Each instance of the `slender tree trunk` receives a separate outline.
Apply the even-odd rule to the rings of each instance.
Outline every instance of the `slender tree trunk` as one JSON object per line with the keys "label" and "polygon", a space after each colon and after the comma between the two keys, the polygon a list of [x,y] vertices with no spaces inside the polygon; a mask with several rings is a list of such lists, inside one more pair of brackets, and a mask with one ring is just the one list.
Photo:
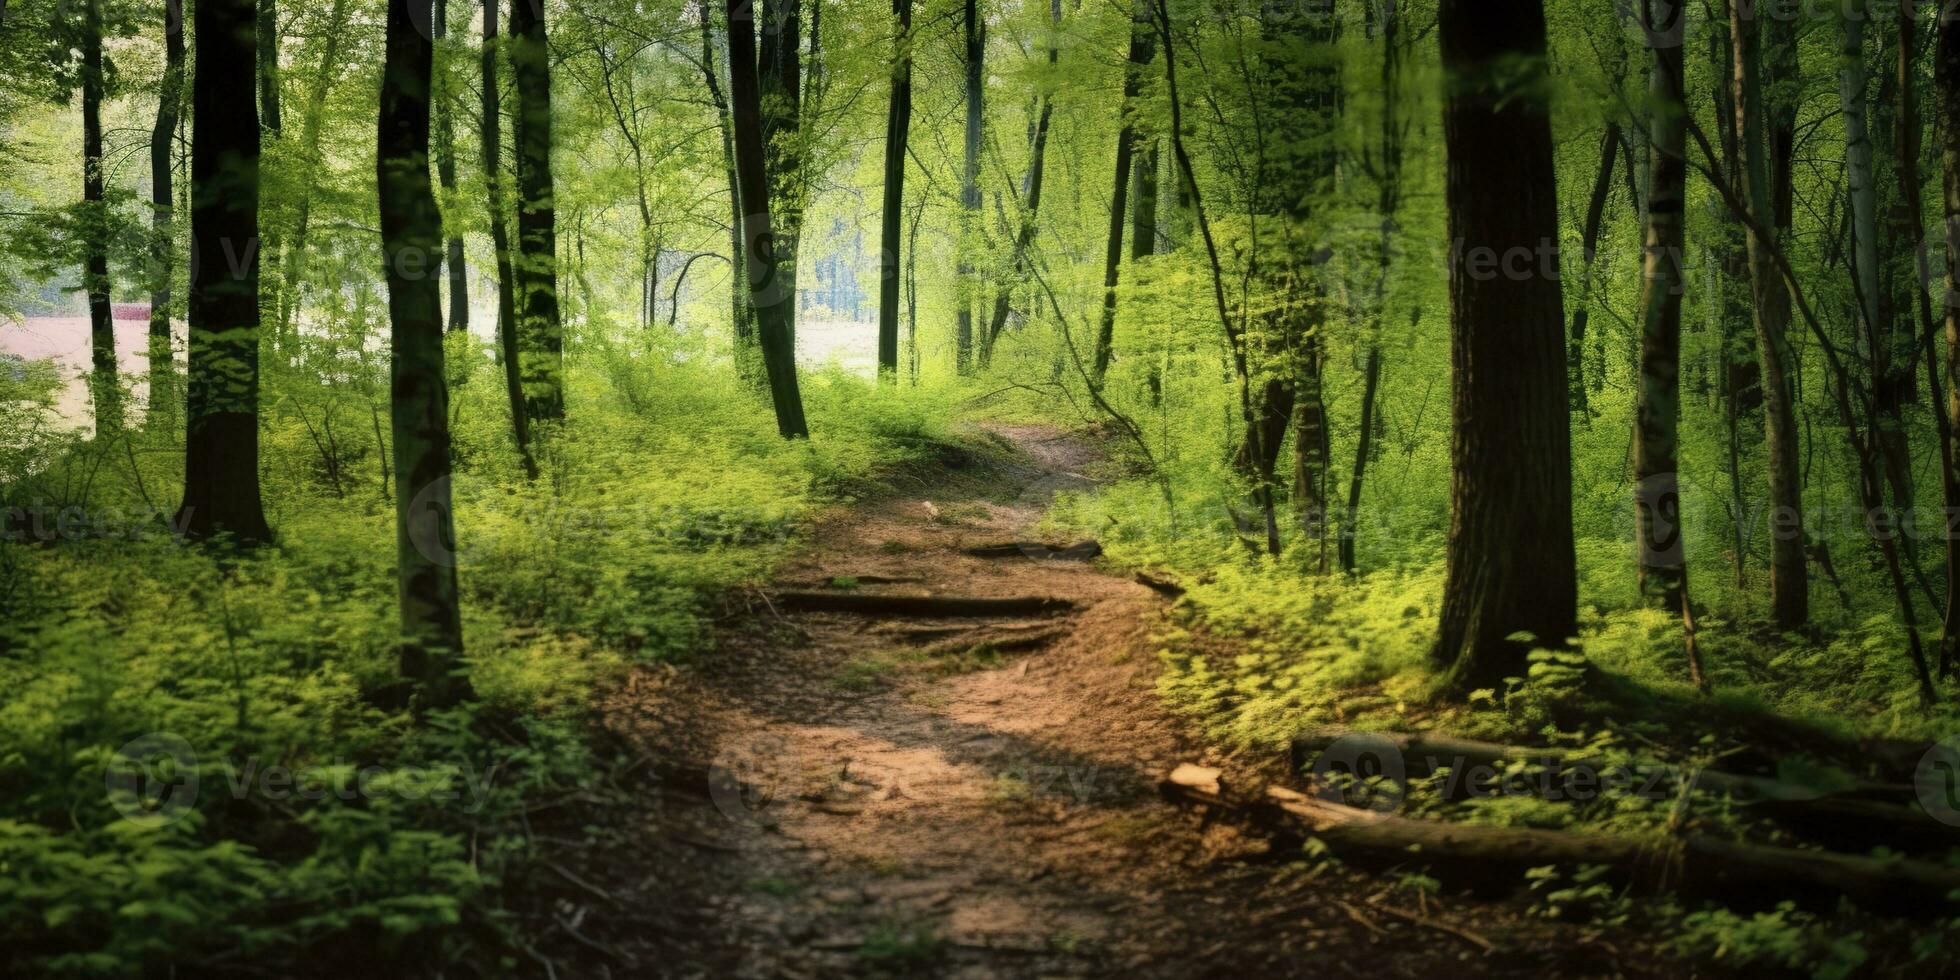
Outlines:
{"label": "slender tree trunk", "polygon": [[320,145],[328,95],[338,68],[338,57],[350,0],[334,0],[329,12],[320,66],[307,95],[300,139],[301,171],[298,192],[297,216],[289,246],[281,256],[282,284],[277,296],[278,308],[277,332],[283,336],[291,330],[300,299],[300,285],[306,270],[311,209],[315,193],[314,184],[321,158]]}
{"label": "slender tree trunk", "polygon": [[552,139],[550,62],[543,0],[512,0],[509,34],[509,54],[518,104],[515,119],[517,178],[517,255],[514,265],[520,365],[526,412],[532,423],[558,421],[564,417],[563,330],[559,299],[554,181],[551,167]]}
{"label": "slender tree trunk", "polygon": [[897,33],[894,46],[894,61],[885,142],[885,165],[881,221],[880,292],[877,361],[881,381],[895,383],[898,365],[901,222],[903,211],[906,152],[911,113],[912,35],[911,26],[912,0],[892,0]]}
{"label": "slender tree trunk", "polygon": [[258,463],[259,201],[260,127],[253,99],[237,97],[238,79],[254,77],[256,15],[252,0],[199,0],[194,6],[194,32],[198,45],[193,81],[191,173],[191,233],[193,256],[188,311],[189,330],[186,417],[185,487],[177,522],[191,537],[206,538],[223,533],[242,545],[263,542],[272,537],[262,510]]}
{"label": "slender tree trunk", "polygon": [[973,309],[979,290],[972,258],[973,236],[977,234],[982,197],[979,185],[980,160],[983,136],[985,24],[980,18],[977,0],[964,0],[965,110],[964,162],[961,190],[962,209],[956,291],[958,306],[955,327],[955,363],[957,373],[967,374],[972,364],[974,336]]}
{"label": "slender tree trunk", "polygon": [[83,28],[80,40],[83,138],[83,201],[87,213],[83,244],[84,256],[83,283],[90,311],[92,368],[90,380],[96,436],[104,436],[120,431],[124,423],[121,386],[116,355],[108,258],[108,217],[105,193],[101,107],[104,95],[104,75],[102,41],[102,0],[83,0]]}
{"label": "slender tree trunk", "polygon": [[1570,404],[1573,412],[1589,417],[1588,395],[1584,375],[1584,344],[1589,321],[1593,267],[1605,209],[1611,188],[1613,166],[1622,137],[1620,122],[1616,119],[1608,122],[1603,136],[1601,156],[1586,211],[1582,234],[1582,268],[1577,300],[1572,314],[1567,364],[1571,384]]}
{"label": "slender tree trunk", "polygon": [[1154,254],[1157,234],[1157,213],[1159,205],[1158,174],[1160,163],[1156,136],[1139,137],[1131,170],[1133,185],[1130,230],[1130,255],[1133,263]]}
{"label": "slender tree trunk", "polygon": [[[257,49],[257,83],[262,139],[278,140],[283,133],[282,108],[281,41],[277,0],[258,0],[255,34]],[[272,267],[283,269],[286,263],[289,245],[278,222],[261,223],[261,250]],[[283,278],[269,277],[270,281],[262,281],[262,303],[276,312],[286,306]],[[287,342],[286,323],[278,322],[271,336],[273,349],[277,351]]]}
{"label": "slender tree trunk", "polygon": [[1645,18],[1652,57],[1648,220],[1645,232],[1643,282],[1641,296],[1640,379],[1636,407],[1636,438],[1634,446],[1635,506],[1638,575],[1641,591],[1663,609],[1682,610],[1687,586],[1686,556],[1678,474],[1679,370],[1682,300],[1686,284],[1683,263],[1685,244],[1686,112],[1682,49],[1684,10],[1670,4],[1657,14],[1653,0],[1647,0]]}
{"label": "slender tree trunk", "polygon": [[257,46],[257,80],[260,103],[260,122],[266,134],[275,138],[282,132],[280,77],[280,37],[278,19],[277,0],[257,0],[256,42]]}
{"label": "slender tree trunk", "polygon": [[1949,675],[1960,658],[1960,539],[1952,525],[1953,508],[1960,505],[1960,302],[1954,302],[1960,295],[1960,20],[1945,18],[1938,25],[1936,71],[1939,99],[1943,199],[1945,216],[1944,235],[1947,257],[1945,284],[1947,301],[1944,306],[1946,413],[1948,419],[1942,488],[1949,514],[1946,535],[1948,581],[1940,659],[1941,676]]}
{"label": "slender tree trunk", "polygon": [[[435,128],[435,152],[443,204],[453,209],[458,189],[451,85],[446,40],[447,0],[433,0],[433,39],[444,69],[436,75],[431,94]],[[450,331],[467,332],[469,319],[466,257],[463,236],[452,223],[446,244],[444,264],[449,292],[447,327]]]}
{"label": "slender tree trunk", "polygon": [[[1184,140],[1183,111],[1168,0],[1149,0],[1149,9],[1161,49],[1170,114],[1169,137],[1181,189],[1180,198],[1203,245],[1208,268],[1214,312],[1225,336],[1237,390],[1240,419],[1248,434],[1249,447],[1241,449],[1257,460],[1267,455],[1256,439],[1261,431],[1251,385],[1250,343],[1243,320],[1233,317],[1226,295],[1225,275],[1217,241],[1211,229],[1189,149]],[[1268,553],[1277,554],[1280,549],[1274,499],[1268,479],[1259,495]]]}
{"label": "slender tree trunk", "polygon": [[530,444],[529,414],[526,410],[521,369],[522,351],[518,340],[514,274],[507,222],[508,210],[503,191],[501,120],[502,114],[497,56],[500,41],[498,19],[500,0],[483,0],[483,40],[480,57],[481,152],[489,223],[497,279],[498,339],[515,445],[528,476],[534,480],[539,472]]}
{"label": "slender tree trunk", "polygon": [[1276,117],[1286,140],[1282,168],[1270,181],[1279,191],[1275,209],[1283,219],[1282,335],[1292,376],[1294,436],[1293,509],[1304,539],[1317,546],[1316,569],[1323,574],[1328,568],[1327,534],[1330,491],[1331,434],[1323,391],[1329,299],[1311,242],[1302,238],[1315,223],[1322,201],[1334,193],[1338,174],[1338,133],[1343,101],[1335,50],[1339,28],[1332,0],[1315,0],[1283,13],[1270,9],[1263,31],[1281,47],[1270,75],[1276,86]]}
{"label": "slender tree trunk", "polygon": [[795,303],[794,287],[778,276],[767,179],[753,21],[744,0],[728,0],[730,100],[745,220],[745,257],[765,371],[780,433],[784,438],[807,438],[808,434],[797,377],[794,344],[786,307]]}
{"label": "slender tree trunk", "polygon": [[1363,388],[1358,419],[1358,431],[1355,460],[1350,478],[1345,510],[1338,541],[1338,559],[1342,572],[1352,575],[1358,571],[1357,539],[1365,470],[1374,451],[1374,430],[1377,423],[1376,409],[1382,361],[1379,343],[1371,343],[1368,348],[1363,371]]}
{"label": "slender tree trunk", "polygon": [[[981,338],[980,360],[983,366],[990,363],[993,349],[1010,315],[1013,290],[1025,282],[1028,272],[1029,252],[1038,229],[1038,217],[1043,185],[1045,156],[1053,108],[1052,99],[1045,94],[1040,99],[1030,143],[1030,158],[1021,193],[1023,207],[1020,223],[1013,245],[1010,276],[997,285],[991,315]],[[1060,0],[1050,0],[1051,30],[1048,58],[1051,71],[1058,61],[1061,8]]]}
{"label": "slender tree trunk", "polygon": [[1448,83],[1443,119],[1447,163],[1445,193],[1453,252],[1450,270],[1453,375],[1452,516],[1438,641],[1433,655],[1446,689],[1460,694],[1525,672],[1528,645],[1511,638],[1526,633],[1540,646],[1561,646],[1576,630],[1576,576],[1570,499],[1571,465],[1564,326],[1559,283],[1547,273],[1520,277],[1476,274],[1470,260],[1510,254],[1536,255],[1542,243],[1558,241],[1554,161],[1548,105],[1545,20],[1538,1],[1482,4],[1469,0],[1442,0],[1439,13],[1442,59]]}
{"label": "slender tree trunk", "polygon": [[1839,96],[1845,131],[1845,165],[1852,216],[1851,233],[1854,308],[1857,312],[1859,336],[1868,356],[1877,361],[1883,354],[1874,355],[1882,331],[1878,310],[1880,297],[1877,222],[1877,198],[1872,146],[1867,123],[1867,79],[1863,56],[1863,42],[1866,17],[1861,13],[1844,17],[1841,38]]}
{"label": "slender tree trunk", "polygon": [[1128,197],[1132,182],[1133,162],[1138,140],[1133,114],[1141,89],[1143,74],[1154,55],[1155,34],[1147,20],[1149,0],[1136,0],[1122,91],[1122,123],[1117,140],[1111,210],[1104,265],[1104,295],[1093,360],[1093,378],[1101,383],[1113,354],[1113,334],[1117,309],[1116,288],[1119,284]]}
{"label": "slender tree trunk", "polygon": [[420,27],[429,23],[431,0],[388,0],[377,140],[377,189],[391,328],[391,427],[396,485],[398,595],[402,634],[400,669],[423,707],[447,707],[472,696],[462,668],[462,643],[452,513],[450,444],[440,291],[436,278],[405,271],[415,267],[403,262],[434,254],[441,245],[441,219],[429,177],[433,44]]}
{"label": "slender tree trunk", "polygon": [[1932,276],[1931,259],[1932,242],[1927,239],[1920,162],[1922,134],[1916,80],[1920,74],[1916,36],[1916,7],[1911,0],[1901,0],[1899,25],[1895,35],[1895,80],[1900,94],[1900,135],[1904,141],[1898,149],[1897,175],[1906,218],[1906,232],[1910,239],[1915,277],[1914,297],[1918,318],[1918,354],[1924,358],[1929,401],[1944,459],[1951,427],[1943,408],[1940,358],[1936,350],[1940,326],[1931,307]]}
{"label": "slender tree trunk", "polygon": [[1754,320],[1761,371],[1769,485],[1771,557],[1770,582],[1773,620],[1779,629],[1796,629],[1808,620],[1808,590],[1797,435],[1791,382],[1786,376],[1790,295],[1772,267],[1771,252],[1776,246],[1770,166],[1765,157],[1764,102],[1758,67],[1756,25],[1743,2],[1731,5],[1734,105],[1737,121],[1739,163],[1743,189],[1754,223],[1747,236]]}
{"label": "slender tree trunk", "polygon": [[734,361],[739,375],[752,383],[761,379],[755,324],[749,305],[743,226],[743,211],[737,170],[729,105],[716,67],[713,15],[716,4],[704,2],[699,7],[702,39],[702,66],[706,84],[717,111],[729,199],[731,326]]}
{"label": "slender tree trunk", "polygon": [[153,424],[168,425],[178,419],[181,410],[170,321],[173,293],[175,242],[174,217],[174,147],[181,115],[186,60],[182,0],[166,0],[164,17],[165,69],[159,92],[158,110],[151,137],[150,154],[152,185],[151,310],[148,341],[148,417]]}
{"label": "slender tree trunk", "polygon": [[1387,320],[1388,281],[1394,256],[1394,233],[1400,206],[1404,127],[1401,104],[1404,45],[1401,8],[1390,3],[1380,8],[1379,31],[1383,48],[1380,79],[1383,104],[1375,166],[1377,220],[1380,224],[1376,242],[1376,264],[1373,298],[1374,329],[1367,344],[1355,459],[1350,478],[1345,513],[1341,526],[1338,550],[1340,568],[1349,575],[1358,571],[1357,539],[1364,475],[1374,450],[1374,431],[1377,424],[1376,409],[1382,363],[1380,338]]}

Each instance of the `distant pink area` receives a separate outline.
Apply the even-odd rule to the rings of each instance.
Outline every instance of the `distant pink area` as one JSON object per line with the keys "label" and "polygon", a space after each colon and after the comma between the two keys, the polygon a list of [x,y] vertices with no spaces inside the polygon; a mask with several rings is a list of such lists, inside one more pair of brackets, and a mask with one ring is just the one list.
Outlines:
{"label": "distant pink area", "polygon": [[[90,339],[91,323],[87,316],[62,316],[0,321],[0,352],[30,360],[53,359],[69,383],[56,405],[61,415],[75,425],[89,424],[88,394],[82,377],[91,364]],[[136,382],[136,397],[143,397],[142,378],[147,374],[148,304],[115,304],[113,325],[119,370]],[[182,346],[183,325],[173,324],[179,350]]]}

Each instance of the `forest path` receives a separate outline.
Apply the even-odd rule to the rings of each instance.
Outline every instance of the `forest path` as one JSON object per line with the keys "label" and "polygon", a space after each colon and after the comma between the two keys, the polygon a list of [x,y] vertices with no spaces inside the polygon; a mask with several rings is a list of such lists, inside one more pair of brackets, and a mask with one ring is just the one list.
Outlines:
{"label": "forest path", "polygon": [[[1151,689],[1159,667],[1150,638],[1164,601],[1148,589],[1079,561],[968,555],[972,546],[1019,540],[1058,490],[1086,486],[1102,455],[1087,438],[1038,427],[997,427],[990,431],[1014,453],[1009,461],[952,459],[936,486],[840,508],[818,523],[812,543],[692,667],[646,669],[610,705],[609,722],[640,750],[673,764],[610,855],[570,873],[588,894],[561,903],[559,921],[606,975],[752,977],[909,976],[1430,976],[1484,952],[1447,930],[1413,924],[1368,904],[1416,908],[1387,881],[1342,873],[1308,873],[1265,857],[1266,845],[1161,801],[1155,783],[1176,763],[1204,758]],[[927,618],[776,609],[789,594],[1065,597],[1075,611],[1027,618]],[[1563,965],[1610,956],[1568,935]],[[1502,963],[1525,972],[1545,970],[1542,954]],[[708,768],[706,788],[671,776]]]}

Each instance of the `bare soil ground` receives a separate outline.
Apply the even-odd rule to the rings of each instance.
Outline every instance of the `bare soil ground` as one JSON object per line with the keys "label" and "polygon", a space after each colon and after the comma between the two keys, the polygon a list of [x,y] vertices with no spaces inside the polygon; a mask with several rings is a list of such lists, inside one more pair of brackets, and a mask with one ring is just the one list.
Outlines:
{"label": "bare soil ground", "polygon": [[[1527,917],[1518,904],[1417,897],[1394,878],[1311,864],[1159,799],[1156,781],[1183,760],[1243,768],[1204,749],[1152,692],[1158,664],[1151,638],[1166,600],[1145,588],[1081,562],[966,555],[966,547],[1022,539],[1056,490],[1087,485],[1103,462],[1093,440],[1040,428],[997,428],[1003,459],[955,458],[933,485],[836,510],[771,589],[738,599],[714,651],[691,665],[644,670],[612,702],[608,723],[647,760],[629,815],[601,835],[610,845],[566,856],[549,955],[581,976],[738,977],[1164,977],[1530,975],[1680,975],[1654,951],[1623,934]],[[925,596],[1053,596],[1074,601],[1075,612],[1037,618],[908,618],[779,610],[769,596],[791,590]]]}

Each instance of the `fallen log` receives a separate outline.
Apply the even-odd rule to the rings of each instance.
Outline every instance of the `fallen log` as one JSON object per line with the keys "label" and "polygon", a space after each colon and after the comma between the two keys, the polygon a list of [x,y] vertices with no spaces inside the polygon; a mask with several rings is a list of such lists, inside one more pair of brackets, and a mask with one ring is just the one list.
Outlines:
{"label": "fallen log", "polygon": [[1960,906],[1960,871],[1902,858],[1879,858],[1738,843],[1692,832],[1676,837],[1642,837],[1458,824],[1410,818],[1339,805],[1275,786],[1250,800],[1232,800],[1214,778],[1215,791],[1182,766],[1183,775],[1164,778],[1159,789],[1168,799],[1236,817],[1277,839],[1296,842],[1316,840],[1341,859],[1365,866],[1423,867],[1443,879],[1484,891],[1516,889],[1528,869],[1549,865],[1604,865],[1615,880],[1647,893],[1670,892],[1746,905],[1792,900],[1829,909],[1842,896],[1869,910],[1911,917],[1944,917]]}
{"label": "fallen log", "polygon": [[[1931,817],[1917,802],[1913,786],[1854,781],[1835,788],[1817,788],[1764,777],[1648,762],[1619,763],[1588,757],[1567,757],[1555,749],[1514,746],[1430,734],[1362,733],[1326,730],[1294,739],[1291,757],[1296,771],[1304,771],[1307,758],[1352,735],[1353,747],[1364,752],[1398,751],[1401,779],[1426,777],[1447,766],[1452,774],[1437,787],[1443,798],[1453,800],[1537,793],[1547,799],[1582,799],[1617,781],[1625,791],[1672,798],[1683,779],[1691,779],[1698,789],[1729,796],[1743,805],[1747,813],[1765,818],[1814,842],[1861,851],[1880,845],[1914,852],[1960,846],[1960,828]],[[1504,776],[1504,765],[1520,761],[1543,768],[1536,776],[1521,779]]]}
{"label": "fallen log", "polygon": [[943,656],[964,654],[985,647],[999,653],[1021,652],[1046,646],[1063,637],[1066,631],[1061,629],[1034,631],[1017,631],[1009,633],[969,636],[924,647],[921,652],[929,656]]}
{"label": "fallen log", "polygon": [[[1588,772],[1595,776],[1605,772],[1631,769],[1640,775],[1661,774],[1671,784],[1690,771],[1678,765],[1649,762],[1618,763],[1594,757],[1570,756],[1554,748],[1517,746],[1425,733],[1360,732],[1338,729],[1326,729],[1294,738],[1289,755],[1295,771],[1304,771],[1312,757],[1337,742],[1354,736],[1357,748],[1371,744],[1397,751],[1408,776],[1426,776],[1447,765],[1458,776],[1473,768],[1496,769],[1505,764],[1520,761],[1558,772]],[[1905,802],[1916,798],[1912,785],[1853,781],[1835,789],[1821,789],[1760,776],[1701,769],[1692,771],[1696,787],[1744,800],[1798,802],[1830,798]],[[1461,787],[1474,795],[1475,788],[1466,782]]]}
{"label": "fallen log", "polygon": [[849,613],[928,618],[932,617],[1041,616],[1058,615],[1074,610],[1073,601],[1056,597],[1033,596],[1013,597],[975,597],[883,595],[852,592],[793,592],[773,593],[774,603],[780,608],[803,611]]}
{"label": "fallen log", "polygon": [[1004,558],[1025,557],[1037,560],[1086,561],[1102,555],[1103,549],[1099,542],[1091,539],[1071,544],[1021,541],[999,542],[967,546],[961,550],[969,556],[983,558]]}

